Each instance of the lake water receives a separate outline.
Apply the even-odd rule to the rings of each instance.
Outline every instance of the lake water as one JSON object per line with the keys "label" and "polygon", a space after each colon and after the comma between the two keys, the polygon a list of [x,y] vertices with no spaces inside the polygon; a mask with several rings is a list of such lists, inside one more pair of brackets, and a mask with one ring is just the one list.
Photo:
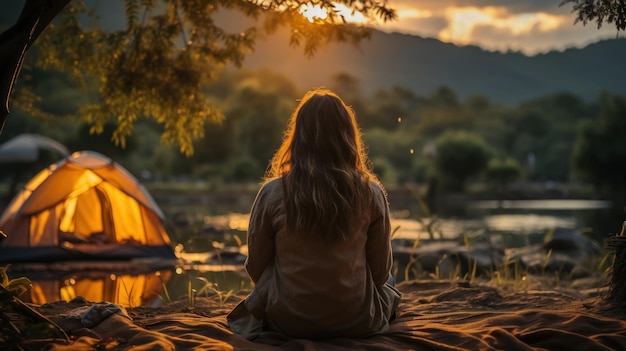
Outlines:
{"label": "lake water", "polygon": [[[621,224],[624,219],[623,210],[612,208],[611,203],[603,201],[560,199],[554,200],[511,201],[484,201],[470,202],[461,207],[442,212],[436,217],[420,217],[419,212],[412,208],[392,208],[392,227],[396,230],[393,238],[410,240],[429,238],[432,233],[435,237],[455,238],[461,235],[487,234],[493,236],[500,236],[507,247],[519,247],[540,242],[550,230],[557,229],[580,231],[600,242],[621,229]],[[169,270],[132,274],[109,272],[91,272],[38,275],[21,274],[33,279],[34,286],[25,300],[38,303],[70,299],[80,295],[91,301],[108,301],[128,307],[143,305],[156,305],[185,296],[192,290],[197,295],[205,295],[219,291],[223,293],[250,287],[248,276],[239,269],[222,269],[218,267],[189,270],[173,267]],[[218,210],[212,205],[175,205],[161,205],[164,212],[168,218],[184,213],[188,223],[173,229],[173,239],[179,238],[185,250],[196,251],[210,250],[221,241],[229,245],[237,245],[241,242],[245,243],[245,231],[247,227],[248,215],[242,211],[230,212],[226,210]]]}
{"label": "lake water", "polygon": [[[493,201],[473,201],[456,208],[443,208],[437,215],[425,216],[415,204],[405,204],[400,207],[395,207],[391,204],[391,225],[394,230],[394,239],[426,239],[430,237],[451,239],[464,235],[486,234],[501,237],[507,247],[517,247],[540,242],[549,231],[556,229],[580,231],[596,240],[601,241],[612,233],[619,232],[624,216],[607,201],[593,200],[555,199],[557,200],[515,200]],[[241,238],[244,242],[249,217],[247,213],[236,212],[210,212],[216,209],[212,207],[194,206],[187,208],[177,206],[167,207],[163,210],[170,215],[182,211],[186,213],[197,236],[203,236],[207,228],[213,228],[225,232],[229,237],[238,233],[245,235]]]}
{"label": "lake water", "polygon": [[[475,235],[481,233],[500,236],[507,247],[518,247],[541,242],[549,231],[557,229],[579,231],[596,240],[601,241],[612,233],[619,232],[624,216],[607,201],[592,200],[555,199],[557,200],[525,200],[479,201],[469,202],[461,208],[443,210],[441,215],[435,219],[429,218],[422,219],[426,224],[434,221],[435,232],[444,238],[455,238],[462,234]],[[394,211],[394,218],[392,225],[400,226],[396,235],[398,237],[412,239],[418,235],[422,238],[428,238],[429,234],[420,223],[417,216],[412,213],[417,211],[404,210]]]}

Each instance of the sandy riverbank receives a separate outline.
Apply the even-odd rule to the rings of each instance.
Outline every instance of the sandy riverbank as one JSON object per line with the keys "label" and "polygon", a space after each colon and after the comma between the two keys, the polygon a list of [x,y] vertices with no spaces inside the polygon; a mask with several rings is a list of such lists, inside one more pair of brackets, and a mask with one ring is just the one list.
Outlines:
{"label": "sandy riverbank", "polygon": [[269,332],[253,342],[233,334],[226,325],[226,314],[247,292],[242,291],[225,299],[223,295],[197,298],[194,308],[189,308],[187,298],[158,307],[127,308],[128,318],[118,314],[111,315],[93,327],[88,328],[70,314],[95,303],[86,301],[58,302],[35,307],[39,312],[56,322],[69,334],[73,342],[69,345],[51,344],[51,350],[297,350],[567,350],[626,350],[626,323],[622,312],[608,309],[602,306],[602,287],[582,291],[538,287],[523,291],[516,291],[479,284],[432,280],[413,280],[397,284],[404,296],[396,319],[386,333],[365,339],[351,339],[309,340],[293,339]]}

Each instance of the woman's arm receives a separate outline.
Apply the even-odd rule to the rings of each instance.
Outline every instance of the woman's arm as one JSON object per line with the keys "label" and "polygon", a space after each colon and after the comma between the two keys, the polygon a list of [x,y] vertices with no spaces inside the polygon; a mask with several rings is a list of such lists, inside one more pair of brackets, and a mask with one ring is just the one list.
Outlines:
{"label": "woman's arm", "polygon": [[257,283],[266,268],[274,258],[275,252],[275,235],[272,224],[273,220],[272,214],[274,209],[272,205],[268,200],[270,194],[266,187],[262,187],[259,191],[252,207],[247,235],[248,255],[245,265],[247,272],[254,283]]}
{"label": "woman's arm", "polygon": [[393,259],[391,249],[391,232],[388,203],[382,190],[377,185],[374,197],[374,201],[372,213],[372,219],[368,231],[368,237],[366,245],[366,258],[371,271],[374,282],[377,286],[383,285],[389,279],[389,275],[393,264]]}

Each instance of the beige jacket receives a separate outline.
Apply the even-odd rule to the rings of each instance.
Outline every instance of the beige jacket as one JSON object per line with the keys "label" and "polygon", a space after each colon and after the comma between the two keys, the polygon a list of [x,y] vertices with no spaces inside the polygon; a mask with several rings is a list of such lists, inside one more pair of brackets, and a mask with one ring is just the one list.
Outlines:
{"label": "beige jacket", "polygon": [[[285,224],[286,212],[282,201],[283,193],[280,178],[264,184],[258,193],[252,208],[248,232],[248,246],[249,254],[245,266],[256,287],[245,303],[258,319],[264,319],[271,329],[297,338],[362,337],[385,331],[401,297],[398,291],[386,283],[389,279],[393,261],[391,253],[389,211],[386,198],[381,188],[375,183],[371,183],[374,198],[368,212],[355,219],[359,224],[358,229],[351,238],[330,244],[315,239],[307,240],[286,231]],[[246,335],[249,331],[232,329],[236,332]],[[238,316],[229,316],[230,323]]]}

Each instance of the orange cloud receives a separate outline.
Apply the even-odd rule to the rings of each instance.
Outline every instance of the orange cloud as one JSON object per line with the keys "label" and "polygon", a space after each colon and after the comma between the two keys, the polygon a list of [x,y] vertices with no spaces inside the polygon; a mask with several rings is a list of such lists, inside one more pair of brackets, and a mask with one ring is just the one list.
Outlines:
{"label": "orange cloud", "polygon": [[441,40],[465,44],[480,41],[473,36],[474,30],[477,26],[490,26],[496,29],[510,32],[512,36],[522,35],[537,30],[546,32],[557,29],[565,22],[563,17],[540,12],[534,13],[511,14],[505,8],[499,7],[486,7],[482,8],[472,7],[450,7],[445,10],[445,16],[449,25],[438,34]]}

